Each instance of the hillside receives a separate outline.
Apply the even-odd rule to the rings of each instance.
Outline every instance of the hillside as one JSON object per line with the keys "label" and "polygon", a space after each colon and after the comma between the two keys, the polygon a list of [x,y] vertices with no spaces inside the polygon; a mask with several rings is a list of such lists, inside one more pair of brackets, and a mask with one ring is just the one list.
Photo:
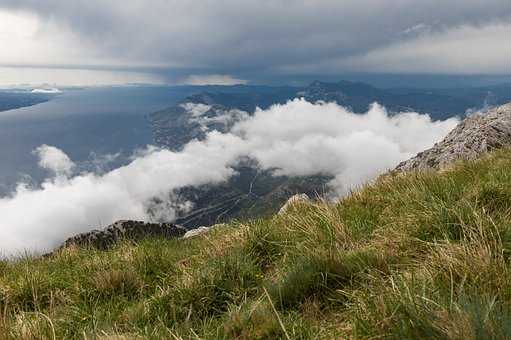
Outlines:
{"label": "hillside", "polygon": [[208,234],[187,240],[146,240],[138,244],[124,243],[106,251],[68,248],[46,258],[25,257],[12,262],[0,262],[0,334],[6,339],[59,338],[114,338],[118,339],[167,338],[230,338],[247,339],[258,338],[327,339],[344,337],[362,339],[381,337],[398,339],[407,338],[466,339],[507,338],[511,337],[511,274],[509,270],[511,243],[511,151],[506,149],[487,155],[476,161],[463,161],[443,171],[386,175],[336,204],[322,203],[297,205],[285,214],[266,219],[218,227]]}

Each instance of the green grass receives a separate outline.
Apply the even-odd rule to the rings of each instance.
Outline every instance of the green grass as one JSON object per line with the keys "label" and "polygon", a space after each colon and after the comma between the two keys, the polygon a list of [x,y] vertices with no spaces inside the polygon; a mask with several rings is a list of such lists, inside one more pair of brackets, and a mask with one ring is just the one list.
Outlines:
{"label": "green grass", "polygon": [[69,248],[47,258],[26,257],[0,263],[0,339],[198,339],[332,339],[343,338],[366,339],[511,339],[511,151],[504,150],[484,157],[477,162],[462,162],[447,171],[384,176],[338,203],[300,204],[283,216],[219,227],[207,235],[188,240],[147,240],[137,244],[123,243],[108,251]]}

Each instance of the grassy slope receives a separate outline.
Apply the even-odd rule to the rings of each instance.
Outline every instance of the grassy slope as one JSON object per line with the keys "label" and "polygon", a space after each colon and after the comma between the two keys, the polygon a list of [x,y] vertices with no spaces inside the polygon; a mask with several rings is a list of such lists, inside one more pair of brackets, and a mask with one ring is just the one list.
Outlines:
{"label": "grassy slope", "polygon": [[380,178],[376,183],[334,205],[323,204],[297,206],[288,215],[218,229],[205,237],[184,241],[150,240],[137,245],[123,244],[108,252],[68,249],[51,258],[28,258],[9,263],[0,262],[0,333],[6,338],[106,338],[117,335],[121,338],[373,338],[506,338],[511,336],[511,277],[510,272],[511,228],[511,151],[501,151],[476,162],[458,164],[454,169],[442,172]]}

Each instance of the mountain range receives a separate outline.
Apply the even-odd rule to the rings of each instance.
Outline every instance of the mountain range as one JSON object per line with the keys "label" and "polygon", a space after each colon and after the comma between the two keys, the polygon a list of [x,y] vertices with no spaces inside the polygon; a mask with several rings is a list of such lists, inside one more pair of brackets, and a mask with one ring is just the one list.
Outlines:
{"label": "mountain range", "polygon": [[[304,88],[254,86],[206,87],[207,91],[198,92],[187,97],[176,105],[149,115],[155,144],[160,147],[178,151],[186,144],[194,139],[201,140],[211,131],[227,132],[237,122],[253,114],[257,108],[265,109],[274,104],[281,104],[300,96],[310,102],[335,102],[356,112],[365,112],[373,102],[377,102],[385,106],[390,113],[409,111],[427,113],[435,120],[464,115],[472,111],[511,100],[511,86],[504,85],[484,88],[450,89],[380,89],[364,83],[345,81],[330,83],[316,81]],[[322,175],[301,177],[274,176],[272,170],[260,170],[256,163],[251,160],[246,160],[236,167],[236,174],[225,183],[184,188],[172,193],[172,199],[184,202],[193,202],[193,209],[178,211],[177,223],[190,229],[225,222],[234,219],[246,219],[274,214],[283,203],[291,196],[298,193],[305,193],[313,197],[321,196],[328,192],[327,184],[332,177]]]}

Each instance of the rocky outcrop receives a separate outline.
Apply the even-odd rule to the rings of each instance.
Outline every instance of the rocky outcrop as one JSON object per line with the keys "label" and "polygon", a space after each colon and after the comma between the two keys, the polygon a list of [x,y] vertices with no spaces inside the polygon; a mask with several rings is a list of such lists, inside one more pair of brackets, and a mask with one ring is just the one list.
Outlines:
{"label": "rocky outcrop", "polygon": [[470,160],[478,158],[482,154],[497,149],[511,146],[511,103],[491,109],[486,112],[473,114],[464,120],[440,142],[436,144],[431,148],[418,154],[412,158],[399,164],[395,170],[398,172],[414,170],[441,169],[459,159]]}
{"label": "rocky outcrop", "polygon": [[195,237],[209,233],[209,232],[212,227],[205,227],[203,226],[201,227],[187,231],[183,236],[182,239],[187,239]]}
{"label": "rocky outcrop", "polygon": [[183,239],[187,239],[192,238],[210,233],[210,231],[214,229],[215,228],[226,226],[226,224],[222,223],[218,223],[220,224],[215,224],[208,227],[204,226],[203,226],[187,231],[182,238]]}
{"label": "rocky outcrop", "polygon": [[288,200],[281,208],[278,213],[278,215],[281,215],[285,213],[293,206],[297,204],[310,202],[310,198],[307,194],[301,193],[303,194],[298,194],[294,195],[288,199]]}
{"label": "rocky outcrop", "polygon": [[178,238],[182,236],[186,233],[186,229],[178,225],[167,223],[148,223],[140,221],[122,220],[109,226],[102,230],[95,230],[77,235],[70,238],[65,241],[61,248],[73,246],[94,248],[104,250],[112,246],[120,240],[124,240],[139,241],[145,238],[156,237],[169,239]]}

